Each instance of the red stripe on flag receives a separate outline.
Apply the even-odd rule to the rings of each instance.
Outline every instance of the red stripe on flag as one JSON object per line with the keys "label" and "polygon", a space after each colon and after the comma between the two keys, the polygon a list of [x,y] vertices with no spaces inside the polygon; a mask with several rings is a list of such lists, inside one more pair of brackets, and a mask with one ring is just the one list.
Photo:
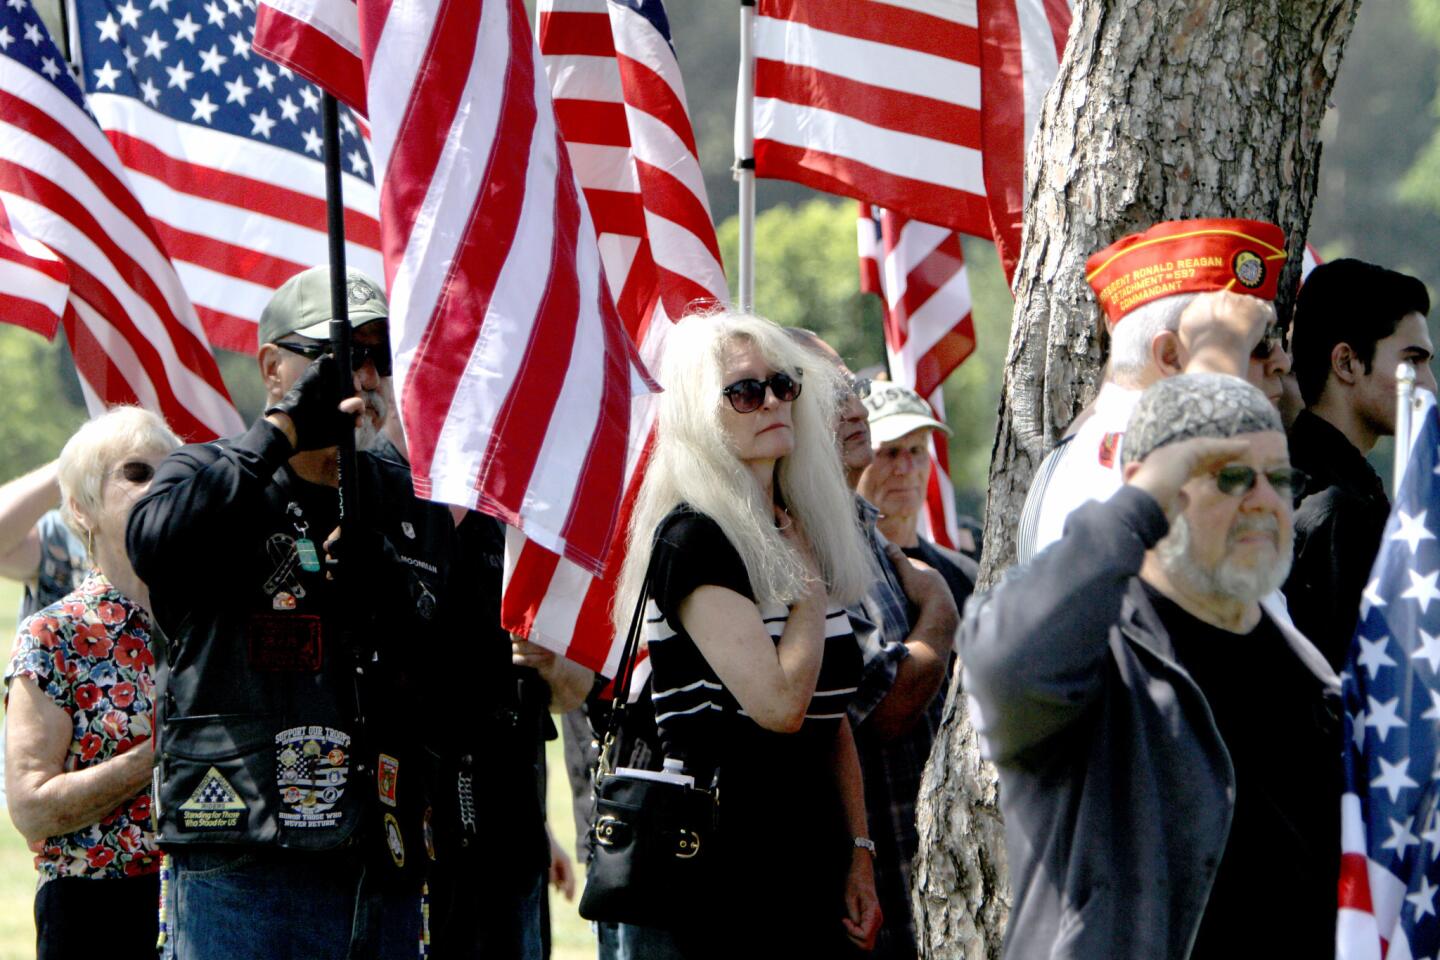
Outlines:
{"label": "red stripe on flag", "polygon": [[903,48],[969,64],[977,63],[979,56],[979,35],[976,28],[893,4],[858,0],[843,4],[824,0],[760,0],[759,15],[802,24],[828,32]]}
{"label": "red stripe on flag", "polygon": [[584,193],[597,234],[610,233],[619,235],[643,237],[645,233],[644,209],[639,193],[595,189],[587,188]]}
{"label": "red stripe on flag", "polygon": [[768,140],[756,141],[756,162],[767,177],[792,180],[822,191],[869,201],[893,209],[929,211],[937,224],[990,240],[989,213],[984,196],[893,174],[847,158]]}
{"label": "red stripe on flag", "polygon": [[982,143],[981,119],[978,111],[931,98],[875,86],[811,68],[777,61],[761,59],[755,62],[755,95],[842,114],[885,129],[963,146],[978,150]]}
{"label": "red stripe on flag", "polygon": [[228,350],[254,356],[257,350],[257,324],[255,320],[231,314],[213,308],[196,305],[196,311],[208,337],[214,346]]}
{"label": "red stripe on flag", "polygon": [[67,340],[77,371],[91,387],[108,405],[141,405],[140,399],[110,356],[87,325],[80,319],[74,308],[70,306],[66,311],[63,321]]}
{"label": "red stripe on flag", "polygon": [[164,248],[172,258],[273,288],[278,287],[291,277],[305,269],[307,265],[271,256],[253,248],[230,243],[174,227],[161,220],[154,220],[155,228]]}
{"label": "red stripe on flag", "polygon": [[665,78],[644,64],[625,55],[617,55],[617,62],[622,81],[626,104],[652,117],[666,126],[681,140],[692,157],[698,162],[698,150],[686,109]]}
{"label": "red stripe on flag", "polygon": [[1338,908],[1343,909],[1352,909],[1373,914],[1373,906],[1368,874],[1368,862],[1366,856],[1360,853],[1342,853],[1338,886]]}
{"label": "red stripe on flag", "polygon": [[539,48],[545,56],[581,56],[614,57],[615,51],[608,13],[554,12],[541,12],[539,19]]}
{"label": "red stripe on flag", "polygon": [[362,65],[355,55],[328,35],[303,21],[289,16],[262,3],[257,10],[255,29],[252,44],[257,53],[288,67],[312,82],[329,91],[362,114],[368,114],[365,80]]}
{"label": "red stripe on flag", "polygon": [[[578,198],[563,166],[556,175],[556,199],[550,263],[547,282],[518,369],[496,418],[484,461],[484,471],[477,479],[477,488],[508,522],[520,525],[520,508],[528,489],[538,456],[560,397],[558,386],[564,381],[573,347],[580,304],[576,263],[576,236],[579,224]],[[469,231],[455,259],[484,258],[488,235]],[[451,301],[456,316],[448,320],[442,317],[437,323],[459,323],[468,312],[468,305],[459,299]],[[517,73],[528,73],[528,59],[521,50],[512,48]],[[577,495],[585,490],[583,479],[577,488]],[[563,148],[557,137],[557,150]]]}
{"label": "red stripe on flag", "polygon": [[[964,268],[964,261],[959,236],[950,232],[934,249],[913,266],[907,276],[906,287],[900,307],[901,314],[907,319],[915,314],[930,298]],[[921,395],[928,397],[929,391],[920,390]]]}
{"label": "red stripe on flag", "polygon": [[914,389],[923,396],[929,396],[974,350],[975,338],[972,318],[968,314],[959,325],[949,331],[917,361]]}
{"label": "red stripe on flag", "polygon": [[621,103],[563,98],[554,102],[557,122],[565,140],[570,143],[630,148],[631,143],[626,122],[625,105]]}
{"label": "red stripe on flag", "polygon": [[1072,20],[1072,11],[1070,5],[1070,0],[1044,0],[1046,16],[1049,22],[1056,52],[1057,62],[1063,58],[1068,37],[1069,27]]}
{"label": "red stripe on flag", "polygon": [[[636,165],[646,209],[680,226],[700,240],[717,262],[722,258],[708,212],[698,196],[687,188],[684,183],[667,171],[637,159]],[[672,313],[673,318],[680,315]]]}
{"label": "red stripe on flag", "polygon": [[[145,140],[110,129],[106,134],[126,167],[162,181],[172,188],[199,198],[257,212],[310,229],[323,231],[326,220],[326,205],[324,199],[277,184],[170,157]],[[374,248],[379,246],[380,231],[377,219],[348,208],[345,212],[345,228],[347,241]]]}

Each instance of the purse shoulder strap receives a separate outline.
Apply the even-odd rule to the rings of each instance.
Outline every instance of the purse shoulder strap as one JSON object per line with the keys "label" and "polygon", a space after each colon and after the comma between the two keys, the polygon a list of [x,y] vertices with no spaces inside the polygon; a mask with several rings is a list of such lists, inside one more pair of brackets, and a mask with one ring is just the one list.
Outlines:
{"label": "purse shoulder strap", "polygon": [[627,636],[617,668],[612,703],[601,741],[608,746],[619,729],[624,712],[628,707],[629,695],[645,621],[645,614],[649,597],[649,573],[647,570],[629,625]]}

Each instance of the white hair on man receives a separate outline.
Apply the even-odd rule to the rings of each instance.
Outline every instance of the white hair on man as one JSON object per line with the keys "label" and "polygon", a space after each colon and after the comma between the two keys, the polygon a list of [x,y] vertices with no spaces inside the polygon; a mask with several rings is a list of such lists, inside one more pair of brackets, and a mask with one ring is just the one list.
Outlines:
{"label": "white hair on man", "polygon": [[1152,343],[1156,337],[1166,332],[1178,332],[1183,312],[1204,293],[1192,292],[1177,294],[1143,304],[1127,314],[1110,328],[1109,379],[1123,385],[1139,387],[1147,373],[1153,369]]}
{"label": "white hair on man", "polygon": [[738,342],[752,344],[774,370],[790,371],[803,386],[792,407],[794,450],[776,463],[775,495],[798,520],[810,541],[833,602],[847,604],[861,597],[874,575],[870,553],[859,529],[852,492],[848,489],[836,448],[833,426],[841,382],[838,371],[770,321],[752,315],[724,310],[684,317],[669,333],[659,379],[662,387],[654,448],[627,532],[627,549],[612,614],[622,632],[648,569],[655,530],[670,511],[684,502],[715,521],[743,560],[757,603],[791,603],[805,591],[806,567],[774,525],[772,504],[766,503],[752,475],[728,445],[721,417],[727,348]]}
{"label": "white hair on man", "polygon": [[108,474],[127,457],[165,456],[180,446],[180,440],[157,414],[136,406],[117,406],[84,423],[62,448],[57,463],[57,478],[62,497],[62,517],[69,528],[83,540],[87,533],[74,515],[72,505],[93,516],[102,508],[104,482]]}

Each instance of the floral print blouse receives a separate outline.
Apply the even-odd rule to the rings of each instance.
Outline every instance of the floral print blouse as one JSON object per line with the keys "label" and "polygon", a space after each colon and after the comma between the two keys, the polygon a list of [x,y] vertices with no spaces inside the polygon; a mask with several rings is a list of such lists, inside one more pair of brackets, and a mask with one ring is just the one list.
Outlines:
{"label": "floral print blouse", "polygon": [[[93,570],[77,590],[33,615],[21,625],[4,679],[8,698],[9,684],[17,677],[26,677],[72,718],[74,733],[63,767],[66,773],[86,768],[133,749],[151,750],[156,661],[152,644],[153,625],[148,612],[116,590],[101,573]],[[112,878],[152,873],[159,869],[160,857],[151,828],[151,796],[148,788],[95,823],[64,835],[47,838],[35,861],[41,883],[60,877]]]}

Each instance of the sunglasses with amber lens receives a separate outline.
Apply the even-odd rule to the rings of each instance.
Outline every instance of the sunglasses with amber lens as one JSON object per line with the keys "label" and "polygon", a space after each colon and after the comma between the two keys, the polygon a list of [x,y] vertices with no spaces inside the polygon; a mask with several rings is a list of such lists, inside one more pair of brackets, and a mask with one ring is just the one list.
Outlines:
{"label": "sunglasses with amber lens", "polygon": [[[1242,496],[1254,488],[1261,472],[1251,467],[1239,464],[1226,466],[1215,474],[1216,487],[1223,493],[1233,496]],[[1286,467],[1263,472],[1268,482],[1280,495],[1293,498],[1302,495],[1309,478],[1306,473],[1296,468]]]}
{"label": "sunglasses with amber lens", "polygon": [[784,372],[778,372],[763,380],[750,378],[737,381],[725,387],[722,392],[737,413],[747,414],[760,408],[764,404],[767,388],[779,402],[787,402],[795,400],[801,394],[801,384],[797,379]]}

